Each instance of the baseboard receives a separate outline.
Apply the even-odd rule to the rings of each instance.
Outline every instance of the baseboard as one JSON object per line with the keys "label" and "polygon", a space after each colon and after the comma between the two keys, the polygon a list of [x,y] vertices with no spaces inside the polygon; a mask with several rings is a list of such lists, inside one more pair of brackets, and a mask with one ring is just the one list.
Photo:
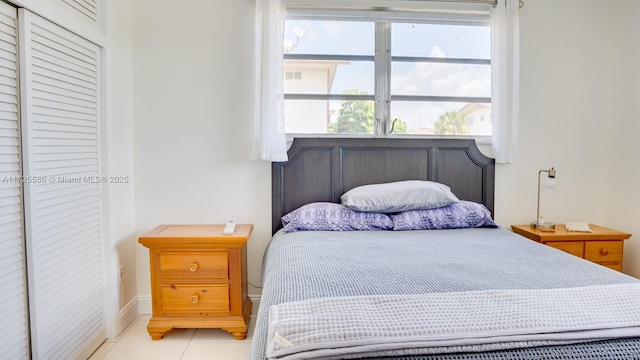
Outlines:
{"label": "baseboard", "polygon": [[119,316],[119,328],[118,334],[120,334],[136,319],[139,314],[139,302],[137,297],[132,300],[120,311]]}
{"label": "baseboard", "polygon": [[251,300],[253,304],[252,306],[252,310],[251,315],[256,315],[258,312],[259,307],[261,299],[261,296],[259,295],[249,295],[249,297]]}
{"label": "baseboard", "polygon": [[151,315],[152,313],[152,307],[151,296],[138,296],[138,313],[141,315]]}
{"label": "baseboard", "polygon": [[[140,296],[137,298],[138,312],[139,315],[148,315],[152,314],[152,304],[150,296]],[[253,305],[252,306],[252,315],[256,315],[260,304],[261,296],[259,295],[250,295],[249,297],[252,301]]]}

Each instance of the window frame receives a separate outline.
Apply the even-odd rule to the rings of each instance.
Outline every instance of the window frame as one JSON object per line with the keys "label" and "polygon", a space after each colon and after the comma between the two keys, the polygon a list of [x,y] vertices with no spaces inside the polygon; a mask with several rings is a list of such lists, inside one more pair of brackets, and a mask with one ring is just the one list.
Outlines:
{"label": "window frame", "polygon": [[[286,20],[345,21],[356,21],[373,22],[375,30],[374,55],[283,54],[284,60],[372,61],[375,69],[374,94],[322,94],[284,93],[284,100],[357,100],[374,101],[374,126],[373,133],[362,134],[348,133],[286,133],[288,142],[297,137],[351,137],[422,138],[473,139],[482,144],[490,144],[492,135],[447,135],[425,134],[396,134],[390,133],[392,122],[390,111],[392,101],[464,102],[469,103],[492,103],[492,96],[486,97],[439,96],[427,95],[391,95],[391,65],[395,62],[463,64],[464,65],[491,65],[491,59],[453,58],[407,56],[391,56],[391,24],[399,22],[450,25],[483,26],[490,28],[489,10],[479,12],[479,5],[469,5],[466,11],[455,11],[450,13],[426,11],[364,10],[319,8],[312,6],[299,6],[294,5],[286,9]],[[459,9],[461,4],[455,4],[455,8]]]}

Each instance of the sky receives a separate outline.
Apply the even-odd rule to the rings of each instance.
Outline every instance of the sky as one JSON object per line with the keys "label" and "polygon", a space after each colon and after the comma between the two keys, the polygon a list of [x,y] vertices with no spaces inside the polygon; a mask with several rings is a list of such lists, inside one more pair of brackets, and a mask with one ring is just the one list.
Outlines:
{"label": "sky", "polygon": [[[392,56],[422,56],[456,58],[490,59],[490,27],[427,24],[393,23],[391,43]],[[426,95],[491,97],[491,78],[490,65],[445,64],[398,62],[392,64],[391,90],[393,95]],[[284,29],[285,37],[293,43],[299,42],[290,54],[374,55],[374,22],[297,20],[287,20]],[[391,118],[399,118],[408,124],[410,128],[433,127],[433,123],[446,111],[459,110],[465,103],[396,102],[391,104]],[[374,86],[374,62],[351,61],[349,65],[340,65],[336,73],[331,93],[338,94],[347,89],[355,88],[373,94]],[[297,41],[293,29],[297,27],[304,31],[304,36]]]}

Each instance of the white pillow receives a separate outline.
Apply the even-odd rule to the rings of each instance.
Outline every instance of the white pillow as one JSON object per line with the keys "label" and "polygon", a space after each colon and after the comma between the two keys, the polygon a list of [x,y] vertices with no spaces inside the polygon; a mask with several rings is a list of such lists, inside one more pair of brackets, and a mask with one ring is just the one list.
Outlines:
{"label": "white pillow", "polygon": [[351,209],[357,211],[391,213],[413,210],[430,209],[442,207],[460,201],[450,190],[448,186],[436,182],[415,180],[404,181],[360,186],[352,189],[343,194],[341,198],[342,204]]}

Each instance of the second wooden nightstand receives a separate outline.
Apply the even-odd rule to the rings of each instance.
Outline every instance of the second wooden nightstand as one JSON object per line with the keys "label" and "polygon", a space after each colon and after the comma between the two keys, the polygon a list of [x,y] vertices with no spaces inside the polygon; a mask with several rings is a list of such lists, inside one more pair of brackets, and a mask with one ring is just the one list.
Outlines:
{"label": "second wooden nightstand", "polygon": [[139,242],[149,249],[150,259],[153,315],[149,322],[147,329],[152,339],[157,340],[162,338],[165,332],[175,328],[221,328],[233,334],[236,339],[245,339],[252,304],[247,292],[247,251],[246,244],[253,230],[253,225],[238,225],[233,235],[222,235],[224,225],[160,225],[147,234],[139,238]]}
{"label": "second wooden nightstand", "polygon": [[556,230],[553,232],[544,232],[530,227],[530,225],[511,225],[514,232],[532,240],[545,244],[574,255],[610,268],[618,271],[622,271],[623,244],[624,240],[629,238],[631,234],[618,231],[590,224],[590,227],[593,232],[570,232],[565,229],[564,225],[556,225]]}

